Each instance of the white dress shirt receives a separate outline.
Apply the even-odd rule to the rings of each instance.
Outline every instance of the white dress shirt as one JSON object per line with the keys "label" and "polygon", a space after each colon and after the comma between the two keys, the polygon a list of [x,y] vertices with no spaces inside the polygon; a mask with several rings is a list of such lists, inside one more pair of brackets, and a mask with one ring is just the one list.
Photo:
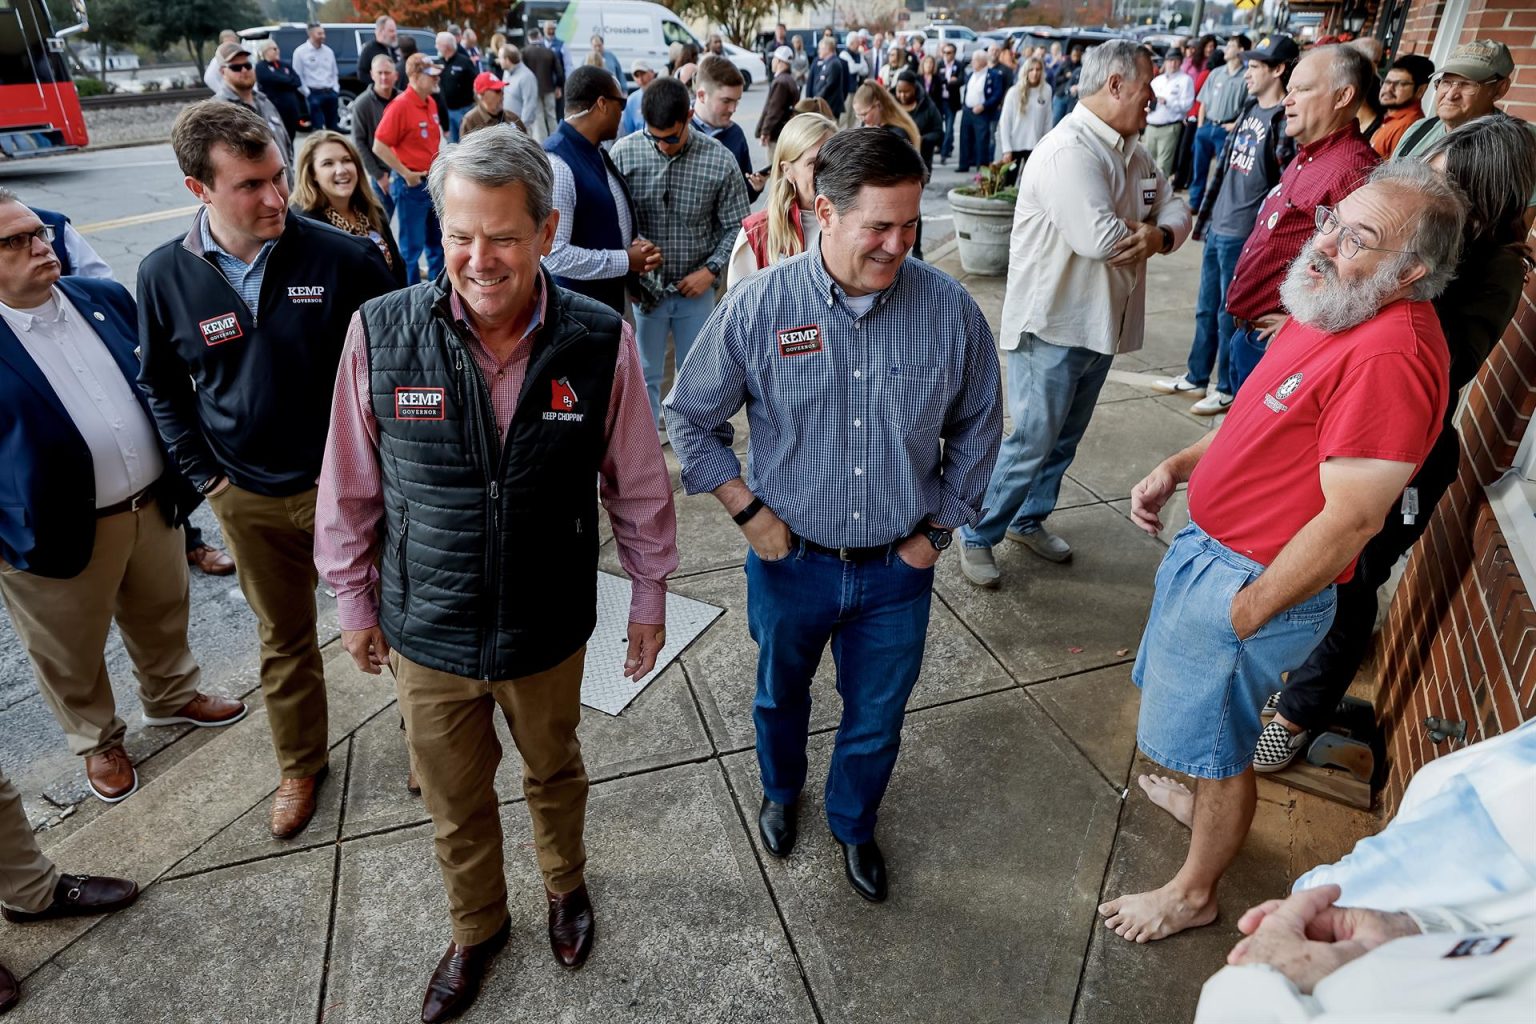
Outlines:
{"label": "white dress shirt", "polygon": [[1171,75],[1166,73],[1156,76],[1151,84],[1157,103],[1148,116],[1148,126],[1164,126],[1182,121],[1192,108],[1195,100],[1194,78],[1181,70]]}
{"label": "white dress shirt", "polygon": [[96,507],[114,505],[145,489],[162,475],[164,466],[156,431],[104,342],[68,299],[55,287],[47,303],[32,309],[14,309],[0,302],[0,315],[15,333],[22,346],[38,366],[88,447],[93,464]]}
{"label": "white dress shirt", "polygon": [[530,129],[541,116],[542,111],[536,76],[520,61],[508,71],[504,72],[503,79],[506,86],[504,93],[503,105],[505,109],[517,115]]}
{"label": "white dress shirt", "polygon": [[587,249],[570,245],[570,239],[575,219],[576,190],[572,171],[559,156],[551,153],[549,159],[553,173],[553,205],[559,212],[556,235],[549,255],[543,258],[543,265],[553,274],[578,280],[599,280],[626,276],[629,269],[628,247],[634,238],[632,221],[622,186],[610,170],[606,176],[609,189],[614,201],[620,232],[624,247],[616,250]]}
{"label": "white dress shirt", "polygon": [[295,48],[291,62],[293,69],[297,73],[306,92],[324,89],[339,90],[338,67],[334,52],[327,44],[316,47],[307,40]]}
{"label": "white dress shirt", "polygon": [[1170,229],[1176,249],[1188,235],[1192,220],[1186,204],[1175,198],[1170,184],[1135,136],[1123,137],[1081,103],[1039,142],[1021,174],[1011,233],[1009,267],[999,338],[1002,349],[1016,349],[1025,330],[1054,345],[1082,347],[1104,355],[1139,350],[1143,343],[1146,279],[1146,262],[1116,267],[1107,264],[1115,245],[1133,231],[1126,223],[1150,222]]}
{"label": "white dress shirt", "polygon": [[985,89],[987,74],[987,69],[979,71],[972,71],[966,82],[964,93],[964,105],[967,110],[973,110],[977,107],[985,105]]}

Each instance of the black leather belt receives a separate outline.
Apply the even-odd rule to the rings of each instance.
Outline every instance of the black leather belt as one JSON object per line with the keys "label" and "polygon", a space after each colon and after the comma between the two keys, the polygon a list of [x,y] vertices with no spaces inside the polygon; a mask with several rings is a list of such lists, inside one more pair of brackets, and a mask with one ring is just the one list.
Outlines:
{"label": "black leather belt", "polygon": [[149,504],[154,500],[151,487],[147,487],[122,501],[110,505],[97,508],[96,513],[96,518],[103,518],[127,512],[135,512]]}
{"label": "black leather belt", "polygon": [[846,562],[859,562],[887,558],[898,542],[894,542],[876,546],[832,548],[820,545],[798,536],[794,536],[794,540],[809,550],[817,553],[834,557]]}

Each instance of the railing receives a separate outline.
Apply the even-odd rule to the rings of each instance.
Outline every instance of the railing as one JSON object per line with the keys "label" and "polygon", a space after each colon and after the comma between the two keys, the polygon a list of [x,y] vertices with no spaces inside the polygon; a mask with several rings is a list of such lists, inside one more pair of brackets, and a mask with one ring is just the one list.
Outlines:
{"label": "railing", "polygon": [[204,85],[190,88],[133,92],[121,92],[79,98],[83,110],[142,107],[166,104],[186,104],[209,98],[213,95]]}

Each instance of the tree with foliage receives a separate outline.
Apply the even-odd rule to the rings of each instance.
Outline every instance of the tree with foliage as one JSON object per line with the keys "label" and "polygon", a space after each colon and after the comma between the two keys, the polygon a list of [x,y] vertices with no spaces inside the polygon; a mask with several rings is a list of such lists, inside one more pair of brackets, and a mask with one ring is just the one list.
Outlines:
{"label": "tree with foliage", "polygon": [[370,21],[380,15],[388,14],[403,26],[433,29],[440,29],[451,22],[476,29],[486,39],[490,33],[500,29],[507,13],[508,3],[485,0],[354,0],[354,7],[360,20]]}
{"label": "tree with foliage", "polygon": [[682,17],[706,20],[711,25],[719,25],[735,44],[751,49],[755,48],[757,30],[762,21],[787,8],[802,13],[807,5],[806,0],[788,0],[782,4],[771,0],[661,0]]}
{"label": "tree with foliage", "polygon": [[[152,5],[146,5],[142,14],[150,40],[160,48],[168,48],[179,43],[184,44],[194,63],[200,67],[205,63],[204,45],[217,39],[218,33],[224,29],[239,29],[261,23],[261,14],[254,0],[156,0]],[[95,17],[94,10],[99,0],[92,0],[92,21]]]}

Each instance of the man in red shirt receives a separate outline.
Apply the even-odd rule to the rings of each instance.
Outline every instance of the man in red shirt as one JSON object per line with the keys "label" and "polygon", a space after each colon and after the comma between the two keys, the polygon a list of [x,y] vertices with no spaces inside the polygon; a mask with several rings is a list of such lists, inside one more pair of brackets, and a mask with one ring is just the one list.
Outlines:
{"label": "man in red shirt", "polygon": [[1350,46],[1320,46],[1310,51],[1295,65],[1285,100],[1286,134],[1296,141],[1299,150],[1281,175],[1280,184],[1264,201],[1239,259],[1227,292],[1227,310],[1238,327],[1230,343],[1230,381],[1234,395],[1285,318],[1279,290],[1288,268],[1314,231],[1314,209],[1320,205],[1334,205],[1355,189],[1380,159],[1359,133],[1354,113],[1365,90],[1373,88],[1374,70],[1365,56]]}
{"label": "man in red shirt", "polygon": [[1335,610],[1335,583],[1349,580],[1361,548],[1372,537],[1435,442],[1448,396],[1448,349],[1431,302],[1453,275],[1466,210],[1459,194],[1427,164],[1398,162],[1384,166],[1336,208],[1317,209],[1314,235],[1291,266],[1279,291],[1290,316],[1218,430],[1162,463],[1132,490],[1132,519],[1154,536],[1163,528],[1158,513],[1180,483],[1188,481],[1190,524],[1176,536],[1158,571],[1154,601],[1132,675],[1141,692],[1137,746],[1160,765],[1199,778],[1195,792],[1155,775],[1138,779],[1151,798],[1192,829],[1189,853],[1177,875],[1159,890],[1116,898],[1099,907],[1108,927],[1130,941],[1145,942],[1209,923],[1217,916],[1216,884],[1243,844],[1257,802],[1252,760],[1263,703],[1328,630]]}
{"label": "man in red shirt", "polygon": [[428,191],[426,177],[442,143],[435,99],[440,69],[426,54],[412,54],[405,63],[409,86],[388,103],[375,132],[372,152],[393,171],[389,188],[398,214],[398,241],[409,284],[419,280],[419,261],[424,250],[428,261],[428,280],[435,280],[445,268],[440,228]]}

